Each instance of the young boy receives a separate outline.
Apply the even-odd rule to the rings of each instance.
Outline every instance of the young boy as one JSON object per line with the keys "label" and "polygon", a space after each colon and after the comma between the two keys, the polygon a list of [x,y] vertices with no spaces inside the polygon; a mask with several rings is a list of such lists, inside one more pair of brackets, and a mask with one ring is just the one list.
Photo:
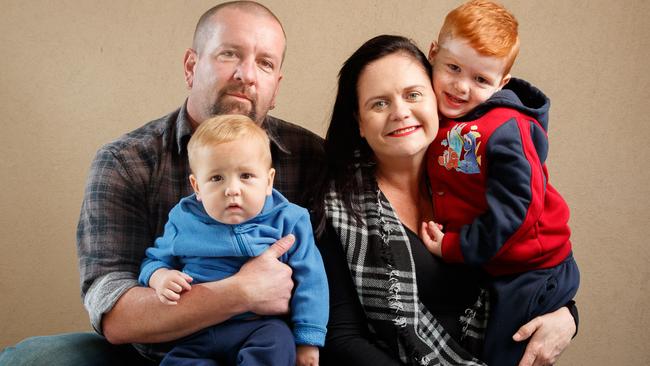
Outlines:
{"label": "young boy", "polygon": [[239,315],[223,323],[203,330],[180,341],[164,358],[162,364],[176,365],[183,364],[214,364],[214,360],[223,360],[225,364],[262,365],[317,365],[319,356],[318,345],[323,347],[328,317],[328,286],[321,257],[315,245],[309,217],[307,210],[289,202],[277,191],[272,188],[275,171],[272,167],[269,139],[264,131],[246,116],[224,115],[202,122],[188,143],[189,162],[192,173],[189,178],[194,194],[181,200],[170,212],[163,236],[156,239],[155,246],[147,249],[139,280],[141,284],[154,288],[161,302],[172,305],[177,304],[182,292],[191,290],[191,284],[219,280],[234,275],[248,259],[259,255],[277,240],[289,234],[296,236],[296,243],[280,259],[292,268],[295,290],[290,303],[293,335],[283,320],[275,318],[265,318],[248,313]]}
{"label": "young boy", "polygon": [[435,221],[422,224],[421,235],[428,250],[450,262],[462,262],[472,265],[481,265],[492,277],[491,311],[485,338],[484,360],[489,365],[517,365],[525,349],[525,344],[513,342],[512,337],[519,327],[534,317],[557,309],[572,301],[579,284],[579,272],[573,259],[568,225],[569,209],[559,194],[549,183],[545,162],[548,152],[547,129],[549,100],[542,92],[524,81],[513,78],[508,74],[519,49],[518,24],[514,17],[500,5],[485,1],[470,1],[455,9],[447,15],[437,40],[433,42],[428,56],[434,68],[433,83],[441,118],[439,131],[427,154],[427,168],[432,190]]}

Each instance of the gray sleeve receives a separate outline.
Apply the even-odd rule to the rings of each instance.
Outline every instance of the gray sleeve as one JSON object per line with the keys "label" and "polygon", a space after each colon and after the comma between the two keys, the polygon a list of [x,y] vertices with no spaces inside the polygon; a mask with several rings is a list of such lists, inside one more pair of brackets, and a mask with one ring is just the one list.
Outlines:
{"label": "gray sleeve", "polygon": [[137,278],[135,274],[131,272],[112,272],[95,279],[84,296],[84,305],[90,317],[91,324],[96,332],[103,335],[103,331],[101,327],[103,314],[111,310],[120,297],[129,289],[138,285]]}

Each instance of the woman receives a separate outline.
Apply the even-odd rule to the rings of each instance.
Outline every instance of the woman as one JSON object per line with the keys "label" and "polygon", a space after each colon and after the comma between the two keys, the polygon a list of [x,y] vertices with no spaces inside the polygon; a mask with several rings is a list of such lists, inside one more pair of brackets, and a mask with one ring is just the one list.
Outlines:
{"label": "woman", "polygon": [[[330,320],[323,361],[341,364],[364,365],[433,364],[456,365],[483,365],[474,355],[480,355],[481,338],[487,319],[487,294],[479,287],[480,275],[478,271],[442,262],[427,251],[416,234],[421,222],[432,220],[434,216],[428,184],[425,179],[424,154],[437,132],[438,122],[435,97],[431,85],[431,67],[422,52],[409,40],[399,36],[378,36],[365,43],[345,63],[339,75],[339,88],[326,141],[329,184],[324,189],[324,207],[317,208],[317,214],[325,212],[318,230],[321,234],[319,241],[330,284]],[[535,335],[524,358],[531,356],[536,365],[552,363],[569,342],[575,331],[573,319],[567,309],[531,321],[527,326]]]}

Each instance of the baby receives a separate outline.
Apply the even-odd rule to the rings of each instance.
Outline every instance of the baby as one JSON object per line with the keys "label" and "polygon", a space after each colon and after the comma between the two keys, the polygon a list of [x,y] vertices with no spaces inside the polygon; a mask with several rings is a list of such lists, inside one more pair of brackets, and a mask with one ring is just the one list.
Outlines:
{"label": "baby", "polygon": [[195,364],[200,359],[224,360],[226,364],[303,365],[317,364],[319,356],[318,345],[323,347],[328,317],[328,286],[321,257],[315,245],[308,211],[290,202],[273,188],[274,174],[268,136],[264,130],[247,117],[238,115],[224,115],[204,121],[194,133],[188,145],[189,162],[192,173],[189,178],[194,194],[184,198],[170,211],[163,235],[156,240],[155,246],[147,249],[139,278],[140,284],[153,287],[161,302],[172,305],[177,304],[183,292],[191,289],[190,283],[217,281],[235,274],[248,259],[259,255],[277,240],[292,233],[297,241],[280,259],[292,268],[295,290],[290,303],[292,332],[283,320],[271,317],[261,317],[251,313],[241,314],[225,322],[203,330],[179,341],[163,360],[161,365]]}
{"label": "baby", "polygon": [[481,266],[492,275],[490,311],[483,358],[489,365],[517,365],[527,344],[513,342],[512,337],[520,326],[536,316],[556,310],[572,301],[579,284],[579,272],[572,253],[568,223],[569,209],[559,193],[550,185],[545,161],[548,153],[547,131],[549,100],[542,92],[525,81],[512,78],[509,73],[519,50],[518,24],[513,15],[500,5],[486,1],[470,1],[451,11],[447,16],[437,39],[431,45],[429,58],[433,66],[433,84],[441,117],[439,133],[427,152],[427,170],[431,185],[435,222],[422,223],[421,235],[428,249],[448,262],[460,262]]}

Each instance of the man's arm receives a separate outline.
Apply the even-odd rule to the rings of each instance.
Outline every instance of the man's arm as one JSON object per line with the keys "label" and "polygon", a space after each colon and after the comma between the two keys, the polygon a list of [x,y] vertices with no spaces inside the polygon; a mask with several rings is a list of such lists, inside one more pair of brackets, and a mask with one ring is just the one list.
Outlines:
{"label": "man's arm", "polygon": [[275,315],[288,313],[289,301],[293,284],[291,278],[292,270],[277,259],[289,249],[295,240],[292,235],[281,239],[261,255],[247,262],[236,275],[223,280],[195,285],[191,291],[184,293],[176,306],[171,307],[161,303],[152,288],[134,287],[125,292],[110,311],[105,314],[102,320],[102,327],[105,337],[113,344],[130,343],[154,343],[170,341],[185,336],[212,325],[220,323],[235,315],[249,311],[262,315]]}

